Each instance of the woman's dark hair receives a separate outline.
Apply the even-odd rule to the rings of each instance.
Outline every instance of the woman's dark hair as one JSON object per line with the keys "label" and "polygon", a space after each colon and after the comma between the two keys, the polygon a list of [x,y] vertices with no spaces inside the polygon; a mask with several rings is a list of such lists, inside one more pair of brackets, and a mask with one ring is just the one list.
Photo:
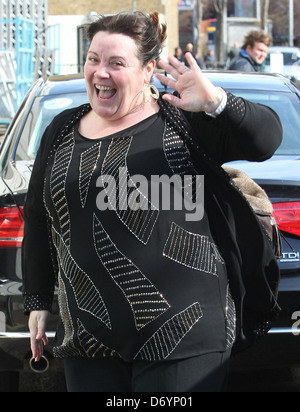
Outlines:
{"label": "woman's dark hair", "polygon": [[157,11],[147,15],[139,11],[135,12],[122,12],[115,15],[105,16],[100,15],[98,19],[86,26],[86,32],[89,40],[91,41],[98,32],[102,31],[127,35],[134,40],[137,45],[138,51],[138,56],[144,67],[150,60],[158,60],[166,39],[166,25],[159,22],[159,15]]}

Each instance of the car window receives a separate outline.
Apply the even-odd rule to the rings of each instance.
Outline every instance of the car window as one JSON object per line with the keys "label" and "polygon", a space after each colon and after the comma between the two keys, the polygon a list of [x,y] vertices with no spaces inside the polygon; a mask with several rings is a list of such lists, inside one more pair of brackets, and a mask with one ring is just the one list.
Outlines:
{"label": "car window", "polygon": [[[282,52],[283,56],[284,64],[284,66],[292,66],[299,60],[300,56],[295,52]],[[272,53],[276,53],[274,54],[278,53],[276,51],[268,54],[266,61],[266,65],[270,65],[271,55]]]}
{"label": "car window", "polygon": [[278,155],[300,155],[300,99],[293,93],[274,92],[256,91],[234,90],[233,93],[255,103],[260,103],[270,107],[279,115],[283,128],[283,141],[276,153]]}
{"label": "car window", "polygon": [[[64,110],[69,108],[78,106],[88,101],[86,93],[70,93],[66,96],[50,95],[36,98],[25,123],[15,156],[15,160],[34,160],[44,131],[55,116]],[[282,155],[300,155],[300,101],[298,97],[292,93],[239,90],[230,90],[235,94],[251,101],[269,106],[279,115],[283,126],[283,142],[275,154]]]}
{"label": "car window", "polygon": [[15,157],[15,160],[34,160],[43,134],[46,128],[57,114],[67,109],[78,106],[87,102],[88,100],[86,93],[71,93],[66,96],[50,95],[36,98],[27,117],[17,149]]}

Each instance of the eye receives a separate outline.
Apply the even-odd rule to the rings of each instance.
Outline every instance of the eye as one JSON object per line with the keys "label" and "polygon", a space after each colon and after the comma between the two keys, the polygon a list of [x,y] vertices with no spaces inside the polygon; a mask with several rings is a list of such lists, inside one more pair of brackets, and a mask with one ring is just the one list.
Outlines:
{"label": "eye", "polygon": [[87,61],[91,63],[97,63],[99,61],[98,56],[97,56],[93,53],[89,53],[87,57]]}
{"label": "eye", "polygon": [[116,61],[115,61],[111,64],[114,66],[120,67],[124,65],[123,62],[122,62],[118,60]]}

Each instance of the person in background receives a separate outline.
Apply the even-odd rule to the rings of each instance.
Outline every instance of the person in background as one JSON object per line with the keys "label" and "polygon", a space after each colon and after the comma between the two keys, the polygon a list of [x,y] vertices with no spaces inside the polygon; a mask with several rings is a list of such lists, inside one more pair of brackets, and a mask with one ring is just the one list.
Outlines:
{"label": "person in background", "polygon": [[235,57],[236,58],[239,54],[241,49],[239,43],[237,42],[235,42],[233,46],[234,47],[231,47],[228,53],[227,57],[226,68],[228,68]]}
{"label": "person in background", "polygon": [[185,53],[184,59],[184,63],[188,68],[190,65],[186,57],[186,54],[189,53],[193,56],[197,63],[200,68],[203,69],[205,68],[205,65],[203,61],[200,57],[195,55],[193,51],[194,47],[192,43],[187,43]]}
{"label": "person in background", "polygon": [[271,43],[271,38],[268,34],[261,30],[259,31],[255,30],[250,32],[249,32],[247,36],[245,37],[244,44],[237,57],[234,58],[231,62],[228,69],[234,71],[255,72],[259,72],[267,56],[268,50]]}
{"label": "person in background", "polygon": [[233,46],[230,50],[228,54],[228,55],[231,60],[238,56],[240,51],[240,46],[238,42],[235,42]]}
{"label": "person in background", "polygon": [[212,69],[216,67],[216,64],[214,50],[212,49],[210,49],[206,55],[204,60],[205,62],[206,69]]}
{"label": "person in background", "polygon": [[[56,285],[58,289],[60,318],[53,350],[54,357],[64,359],[68,392],[218,392],[223,390],[228,374],[229,361],[239,325],[235,315],[240,313],[240,298],[235,305],[235,293],[230,293],[229,278],[238,268],[225,253],[233,230],[224,230],[225,216],[219,214],[216,197],[210,191],[218,191],[223,183],[219,170],[222,163],[240,159],[261,161],[271,156],[281,143],[282,129],[278,116],[268,107],[249,102],[213,85],[203,73],[190,53],[185,54],[190,69],[172,55],[167,61],[159,60],[166,38],[166,26],[160,23],[158,11],[147,15],[139,11],[100,17],[86,27],[90,44],[84,69],[89,103],[61,112],[46,129],[33,168],[24,210],[25,230],[22,250],[23,274],[24,313],[29,314],[32,356],[38,362],[43,354],[43,345],[48,343],[46,328]],[[170,207],[162,208],[155,196],[135,180],[139,175],[148,186],[156,175],[180,178],[180,193],[186,207],[179,209],[169,193]],[[181,178],[195,177],[199,174],[209,179],[199,218],[190,220],[187,214],[197,188],[181,188]],[[207,154],[200,166],[187,148],[187,134],[194,138]],[[151,82],[157,63],[169,76],[156,74],[158,79],[177,93],[160,94]],[[256,255],[256,245],[250,244],[248,249]],[[212,171],[212,156],[216,163]]]}
{"label": "person in background", "polygon": [[183,62],[183,53],[181,48],[179,47],[177,47],[175,48],[174,57],[181,62]]}

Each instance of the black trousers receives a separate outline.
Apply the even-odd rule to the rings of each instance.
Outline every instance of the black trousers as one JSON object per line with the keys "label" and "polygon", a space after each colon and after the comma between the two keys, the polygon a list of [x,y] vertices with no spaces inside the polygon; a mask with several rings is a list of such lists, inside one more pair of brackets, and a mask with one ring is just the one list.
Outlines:
{"label": "black trousers", "polygon": [[68,392],[221,392],[225,390],[229,369],[231,350],[223,353],[214,353],[186,359],[173,361],[155,362],[151,362],[135,361],[131,363],[125,362],[117,358],[103,358],[99,359],[79,358],[68,358],[64,360],[67,385]]}

